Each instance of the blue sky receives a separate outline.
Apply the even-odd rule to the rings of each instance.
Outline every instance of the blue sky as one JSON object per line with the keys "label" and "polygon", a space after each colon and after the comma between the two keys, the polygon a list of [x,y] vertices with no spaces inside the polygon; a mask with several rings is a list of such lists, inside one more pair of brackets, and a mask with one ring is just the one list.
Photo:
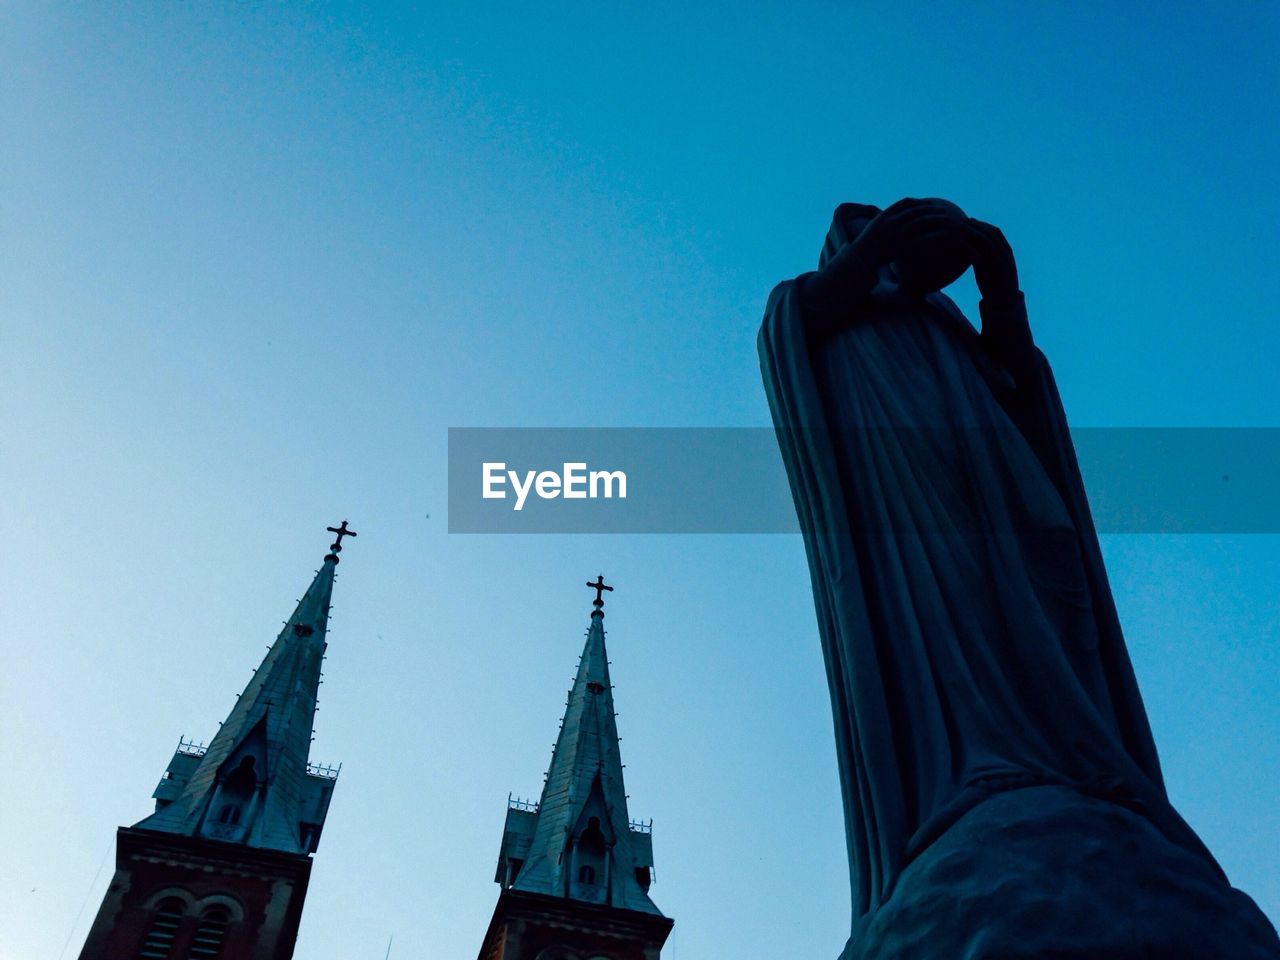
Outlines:
{"label": "blue sky", "polygon": [[[770,286],[813,265],[834,204],[940,194],[1004,228],[1016,250],[1033,323],[1076,425],[1278,426],[1276,119],[1278,16],[1272,4],[930,3],[584,6],[16,4],[0,11],[0,363],[2,602],[0,897],[3,960],[76,955],[111,868],[95,876],[119,824],[137,822],[179,734],[209,738],[321,559],[328,524],[347,516],[362,535],[343,556],[314,758],[345,763],[314,874],[297,955],[314,960],[380,957],[393,933],[395,957],[465,956],[477,949],[498,890],[492,880],[507,793],[537,793],[590,608],[584,580],[602,571],[612,582],[610,641],[632,813],[655,820],[656,902],[677,921],[666,956],[834,956],[847,934],[848,896],[830,719],[800,537],[468,537],[445,534],[445,437],[448,426],[767,425],[754,336]],[[1107,537],[1109,570],[1175,802],[1242,888],[1280,918],[1279,537]]]}

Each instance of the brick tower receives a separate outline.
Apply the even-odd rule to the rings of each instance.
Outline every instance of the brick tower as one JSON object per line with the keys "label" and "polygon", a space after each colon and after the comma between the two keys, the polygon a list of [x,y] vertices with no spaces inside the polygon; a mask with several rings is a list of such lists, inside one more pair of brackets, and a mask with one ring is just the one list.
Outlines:
{"label": "brick tower", "polygon": [[118,829],[116,871],[79,957],[84,960],[285,960],[292,957],[310,873],[338,771],[308,763],[333,583],[343,536],[354,535],[343,522],[320,570],[207,749],[182,739],[154,793],[155,812],[134,826]]}
{"label": "brick tower", "polygon": [[495,879],[502,889],[479,955],[480,960],[656,960],[674,923],[657,909],[649,896],[653,865],[651,826],[629,821],[603,625],[603,592],[611,589],[600,579],[588,585],[597,591],[587,638],[539,803],[510,802]]}

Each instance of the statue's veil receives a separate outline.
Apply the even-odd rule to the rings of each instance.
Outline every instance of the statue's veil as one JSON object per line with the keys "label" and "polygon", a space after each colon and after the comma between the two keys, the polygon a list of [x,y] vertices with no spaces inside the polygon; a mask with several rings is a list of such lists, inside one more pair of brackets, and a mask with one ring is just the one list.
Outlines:
{"label": "statue's veil", "polygon": [[842,203],[836,209],[831,226],[826,236],[819,260],[819,269],[823,268],[840,249],[859,235],[867,222],[881,212],[880,208],[873,205],[854,203]]}

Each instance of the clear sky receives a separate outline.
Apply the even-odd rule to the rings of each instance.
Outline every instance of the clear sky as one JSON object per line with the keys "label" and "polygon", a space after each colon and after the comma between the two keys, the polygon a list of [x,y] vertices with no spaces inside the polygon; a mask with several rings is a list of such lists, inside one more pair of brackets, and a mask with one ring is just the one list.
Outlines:
{"label": "clear sky", "polygon": [[[75,957],[108,880],[114,828],[138,821],[180,734],[209,739],[322,558],[326,525],[347,516],[361,535],[343,555],[313,759],[345,762],[319,853],[297,953],[306,960],[377,958],[442,958],[475,955],[498,891],[492,880],[508,792],[537,794],[590,609],[585,580],[601,571],[619,587],[609,600],[610,647],[633,815],[655,820],[656,902],[677,922],[665,957],[834,957],[848,933],[848,892],[831,723],[803,550],[799,536],[448,536],[444,526],[448,426],[767,425],[754,336],[771,285],[813,265],[834,204],[940,194],[1004,228],[1017,253],[1034,327],[1076,425],[1280,425],[1276,308],[1279,25],[1274,3],[979,3],[443,5],[14,3],[0,10],[0,646],[0,851],[0,959]],[[1280,919],[1280,537],[1106,537],[1110,573],[1174,801],[1242,888]]]}

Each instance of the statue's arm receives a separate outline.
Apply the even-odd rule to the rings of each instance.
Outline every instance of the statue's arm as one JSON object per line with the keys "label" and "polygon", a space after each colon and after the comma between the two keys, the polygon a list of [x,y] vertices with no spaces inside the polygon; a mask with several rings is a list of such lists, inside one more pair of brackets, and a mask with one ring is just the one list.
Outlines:
{"label": "statue's arm", "polygon": [[867,316],[872,291],[878,282],[880,267],[891,262],[907,245],[953,224],[953,214],[934,201],[903,198],[876,215],[818,271],[802,275],[793,284],[803,317],[806,333],[810,340],[822,338]]}
{"label": "statue's arm", "polygon": [[1028,321],[1024,295],[1018,289],[998,297],[984,297],[978,305],[982,322],[981,337],[989,353],[1021,383],[1027,375],[1038,368],[1038,352],[1034,344]]}
{"label": "statue's arm", "polygon": [[1019,291],[1006,292],[1000,296],[984,297],[978,305],[982,320],[981,340],[988,354],[1012,375],[1016,389],[1001,401],[1006,412],[1035,453],[1055,486],[1065,498],[1074,484],[1079,484],[1078,469],[1064,458],[1062,444],[1070,445],[1066,420],[1047,359],[1034,344],[1027,318],[1024,295]]}
{"label": "statue's arm", "polygon": [[1019,286],[1017,266],[1012,249],[999,227],[969,217],[965,231],[971,255],[976,282],[980,293],[981,339],[989,354],[1014,376],[1015,382],[1021,387],[1034,380],[1039,370],[1040,360],[1031,335],[1024,296]]}

